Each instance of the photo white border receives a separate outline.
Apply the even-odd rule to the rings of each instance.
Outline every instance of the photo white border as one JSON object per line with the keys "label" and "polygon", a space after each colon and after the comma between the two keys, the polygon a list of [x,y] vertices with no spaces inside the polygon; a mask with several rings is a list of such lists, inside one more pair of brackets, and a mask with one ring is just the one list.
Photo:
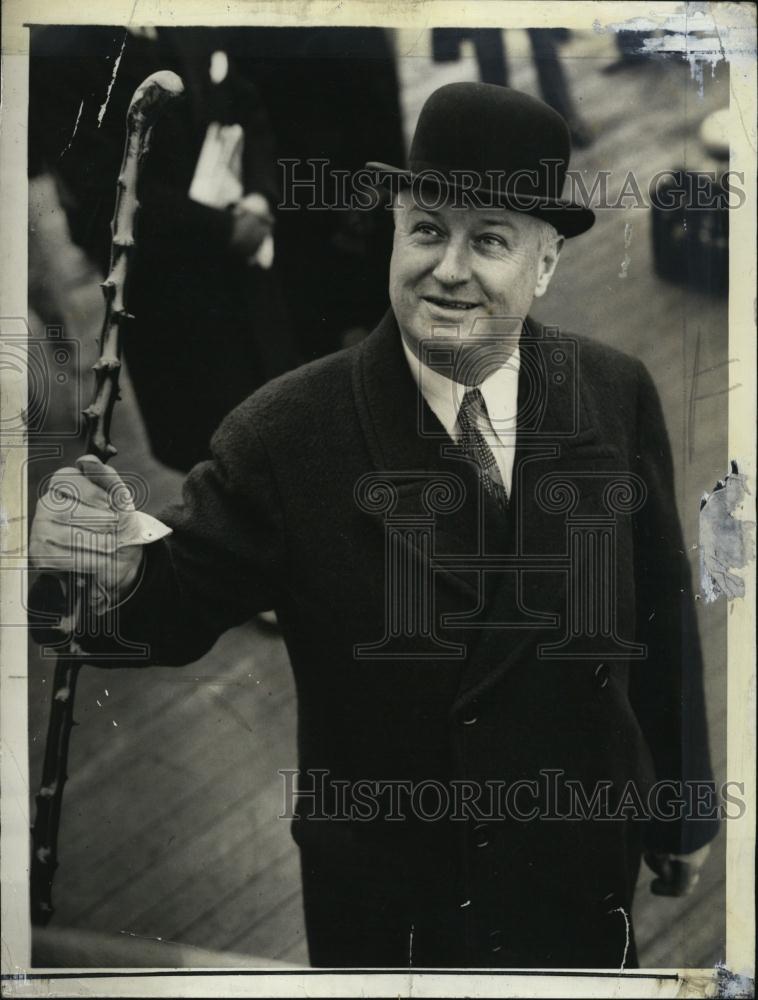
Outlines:
{"label": "photo white border", "polygon": [[[0,232],[0,336],[7,318],[27,316],[27,194],[26,157],[29,23],[192,25],[369,25],[399,28],[472,25],[516,28],[558,25],[580,30],[613,30],[635,18],[654,26],[696,30],[699,16],[713,17],[730,71],[730,111],[731,169],[743,172],[746,201],[730,222],[729,357],[738,359],[739,383],[729,394],[729,454],[724,456],[724,469],[734,458],[748,478],[750,508],[742,512],[745,519],[755,520],[756,472],[756,330],[754,312],[756,280],[756,91],[755,8],[749,3],[596,2],[592,0],[469,0],[418,0],[412,3],[399,0],[281,0],[277,2],[190,0],[79,0],[6,0],[2,7],[2,107],[0,111]],[[30,929],[28,917],[28,794],[26,634],[22,627],[0,631],[1,788],[2,969],[6,996],[293,996],[417,996],[654,997],[732,995],[723,977],[755,975],[755,780],[756,776],[755,561],[745,571],[746,596],[730,601],[727,637],[727,771],[744,781],[747,809],[741,819],[727,822],[727,970],[633,970],[623,973],[498,972],[432,973],[415,972],[333,973],[318,970],[290,973],[165,970],[102,977],[92,970],[66,970],[64,975],[30,968]],[[23,552],[26,524],[19,483],[27,453],[23,439],[0,441],[0,537],[4,552]],[[6,421],[24,408],[24,390],[17,382],[5,383],[0,400],[0,419]],[[22,611],[17,593],[5,586],[0,593],[0,621],[18,621]],[[23,566],[21,558],[4,559],[6,567]]]}

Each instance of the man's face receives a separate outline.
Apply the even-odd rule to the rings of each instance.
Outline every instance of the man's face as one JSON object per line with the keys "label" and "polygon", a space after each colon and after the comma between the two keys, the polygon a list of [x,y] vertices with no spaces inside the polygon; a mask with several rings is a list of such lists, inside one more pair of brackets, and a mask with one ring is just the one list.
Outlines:
{"label": "man's face", "polygon": [[505,209],[457,207],[449,204],[429,211],[416,203],[408,189],[399,193],[394,207],[395,229],[390,272],[390,299],[403,339],[416,356],[420,356],[420,344],[450,327],[449,336],[458,337],[463,351],[477,350],[477,339],[485,333],[490,343],[499,336],[513,344],[535,296],[544,294],[556,265],[562,239],[545,241],[540,223],[527,215]]}

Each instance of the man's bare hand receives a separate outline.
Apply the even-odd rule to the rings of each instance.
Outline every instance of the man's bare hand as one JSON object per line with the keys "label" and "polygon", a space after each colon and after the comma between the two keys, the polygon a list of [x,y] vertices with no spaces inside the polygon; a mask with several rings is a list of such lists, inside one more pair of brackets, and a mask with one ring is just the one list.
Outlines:
{"label": "man's bare hand", "polygon": [[61,468],[52,476],[47,491],[38,501],[30,535],[29,552],[34,568],[64,574],[87,574],[91,581],[92,601],[96,608],[117,603],[129,593],[137,577],[143,556],[143,546],[168,534],[171,530],[149,515],[135,510],[131,492],[116,471],[106,466],[94,455],[86,455],[77,460],[76,467]]}

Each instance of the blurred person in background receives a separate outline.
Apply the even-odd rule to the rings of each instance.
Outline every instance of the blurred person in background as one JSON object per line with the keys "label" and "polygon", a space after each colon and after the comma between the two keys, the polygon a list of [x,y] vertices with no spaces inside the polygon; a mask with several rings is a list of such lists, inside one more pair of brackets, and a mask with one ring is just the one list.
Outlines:
{"label": "blurred person in background", "polygon": [[273,252],[274,216],[278,195],[274,140],[263,105],[254,86],[237,73],[217,31],[206,29],[51,27],[31,31],[29,171],[32,177],[49,170],[55,177],[71,236],[103,274],[107,274],[115,185],[123,151],[125,111],[137,86],[152,72],[170,68],[185,82],[186,99],[170,109],[155,132],[141,181],[138,244],[130,276],[129,309],[134,316],[123,348],[153,452],[162,463],[184,472],[207,454],[209,438],[224,414],[257,387],[298,363]]}
{"label": "blurred person in background", "polygon": [[607,75],[613,74],[621,70],[636,66],[649,64],[651,60],[651,53],[646,47],[646,41],[653,37],[653,33],[649,31],[619,30],[615,32],[615,41],[618,52],[618,58],[602,68],[602,72]]}
{"label": "blurred person in background", "polygon": [[[392,242],[392,220],[390,211],[357,211],[341,207],[331,176],[337,171],[358,171],[378,148],[386,149],[395,162],[404,162],[405,154],[397,71],[390,33],[382,28],[338,28],[326,27],[265,27],[229,29],[225,43],[245,77],[253,82],[264,102],[276,138],[279,160],[295,159],[290,176],[312,184],[290,194],[301,208],[280,212],[277,219],[277,253],[285,287],[292,293],[288,299],[299,350],[304,359],[320,357],[366,336],[388,308],[387,268]],[[320,167],[308,161],[326,160],[323,177]],[[308,210],[308,203],[336,207]]]}

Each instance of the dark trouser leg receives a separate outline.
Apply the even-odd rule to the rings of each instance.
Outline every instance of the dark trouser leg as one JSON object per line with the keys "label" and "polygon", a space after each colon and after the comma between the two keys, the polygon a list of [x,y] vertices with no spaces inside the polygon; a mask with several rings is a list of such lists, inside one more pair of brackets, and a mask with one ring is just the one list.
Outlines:
{"label": "dark trouser leg", "polygon": [[560,60],[554,34],[551,29],[528,29],[529,35],[541,93],[544,101],[556,110],[568,123],[574,147],[581,148],[588,146],[592,140],[591,131],[576,110],[571,95],[567,79]]}
{"label": "dark trouser leg", "polygon": [[466,966],[467,962],[462,912],[453,894],[446,865],[436,861],[436,853],[405,856],[401,850],[395,860],[388,860],[385,852],[378,855],[361,849],[357,858],[354,851],[332,852],[305,849],[301,851],[304,910],[310,961],[314,967],[376,967],[389,968]]}
{"label": "dark trouser leg", "polygon": [[432,57],[435,62],[456,62],[460,56],[460,43],[471,34],[467,29],[451,28],[433,28],[432,33]]}
{"label": "dark trouser leg", "polygon": [[541,92],[544,101],[569,121],[574,112],[573,103],[571,99],[565,74],[559,58],[557,48],[550,29],[529,29],[528,31]]}
{"label": "dark trouser leg", "polygon": [[472,33],[481,82],[504,86],[508,86],[508,71],[501,29],[477,29]]}

